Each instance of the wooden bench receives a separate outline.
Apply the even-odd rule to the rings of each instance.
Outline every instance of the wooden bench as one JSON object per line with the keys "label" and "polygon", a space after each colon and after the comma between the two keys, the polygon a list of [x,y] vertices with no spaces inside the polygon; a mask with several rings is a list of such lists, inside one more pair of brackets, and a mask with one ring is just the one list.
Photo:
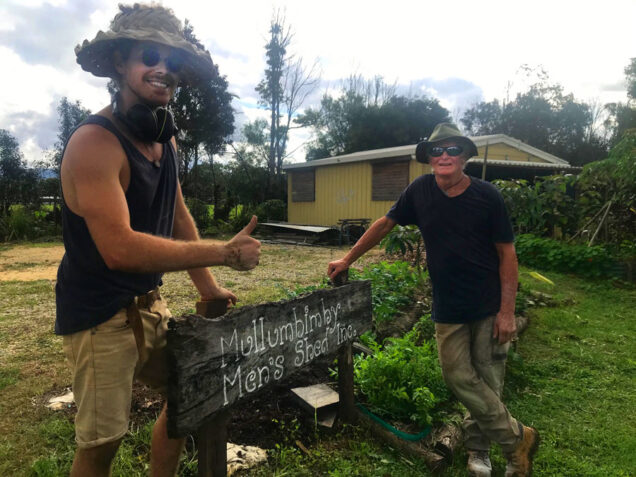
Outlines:
{"label": "wooden bench", "polygon": [[338,220],[338,225],[340,232],[340,245],[347,244],[351,244],[353,239],[353,242],[357,241],[368,227],[372,219],[364,218],[355,218],[353,219],[342,219]]}

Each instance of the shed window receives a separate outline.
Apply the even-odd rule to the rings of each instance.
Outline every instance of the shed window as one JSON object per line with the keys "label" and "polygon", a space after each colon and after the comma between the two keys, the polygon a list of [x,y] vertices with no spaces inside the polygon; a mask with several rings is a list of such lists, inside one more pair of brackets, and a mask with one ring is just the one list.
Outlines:
{"label": "shed window", "polygon": [[401,162],[381,163],[373,164],[372,169],[372,201],[392,201],[397,199],[402,191],[406,188],[409,182],[409,161],[399,161]]}
{"label": "shed window", "polygon": [[305,171],[292,172],[292,202],[311,202],[315,201],[315,169]]}

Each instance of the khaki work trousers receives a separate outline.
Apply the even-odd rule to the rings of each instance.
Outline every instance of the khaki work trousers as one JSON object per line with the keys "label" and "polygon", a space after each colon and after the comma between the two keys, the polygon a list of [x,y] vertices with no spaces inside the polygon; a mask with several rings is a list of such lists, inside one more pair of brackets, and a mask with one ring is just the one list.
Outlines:
{"label": "khaki work trousers", "polygon": [[461,403],[469,410],[463,424],[466,449],[488,451],[492,442],[498,443],[504,452],[513,452],[521,437],[521,425],[510,414],[501,400],[507,354],[510,343],[500,344],[492,337],[495,315],[473,323],[461,324],[451,324],[435,323],[436,335],[440,363],[445,382]]}

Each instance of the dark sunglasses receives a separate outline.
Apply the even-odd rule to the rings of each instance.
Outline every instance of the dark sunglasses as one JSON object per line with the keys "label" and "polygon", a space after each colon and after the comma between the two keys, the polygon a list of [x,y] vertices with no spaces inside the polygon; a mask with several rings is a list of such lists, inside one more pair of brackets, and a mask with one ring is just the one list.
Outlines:
{"label": "dark sunglasses", "polygon": [[[141,60],[146,67],[153,67],[159,64],[162,59],[159,51],[153,48],[147,48],[142,51]],[[184,63],[183,56],[175,52],[171,54],[164,59],[166,67],[171,73],[178,73],[182,70]]]}
{"label": "dark sunglasses", "polygon": [[438,157],[442,155],[445,150],[448,155],[453,157],[458,156],[463,152],[463,148],[460,146],[451,146],[445,147],[435,146],[428,149],[428,154],[433,157]]}

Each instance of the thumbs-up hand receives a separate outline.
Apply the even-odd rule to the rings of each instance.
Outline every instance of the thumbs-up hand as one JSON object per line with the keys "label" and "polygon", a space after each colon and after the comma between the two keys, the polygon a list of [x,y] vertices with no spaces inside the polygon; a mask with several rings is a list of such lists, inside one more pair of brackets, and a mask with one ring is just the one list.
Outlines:
{"label": "thumbs-up hand", "polygon": [[260,251],[261,243],[250,236],[257,225],[257,216],[252,216],[250,222],[228,242],[225,246],[226,251],[225,264],[236,270],[245,271],[252,269],[259,263]]}

